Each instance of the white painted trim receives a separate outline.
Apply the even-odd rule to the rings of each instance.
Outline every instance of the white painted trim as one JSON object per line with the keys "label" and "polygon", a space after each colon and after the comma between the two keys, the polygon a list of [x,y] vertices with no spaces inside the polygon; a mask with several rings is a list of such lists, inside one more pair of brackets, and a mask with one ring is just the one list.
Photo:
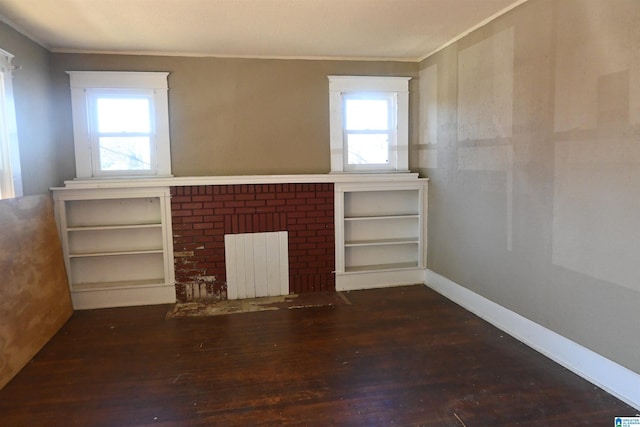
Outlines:
{"label": "white painted trim", "polygon": [[116,289],[107,289],[72,291],[71,293],[72,301],[74,310],[80,310],[130,306],[151,305],[176,303],[175,284],[170,285],[150,286],[146,286]]}
{"label": "white painted trim", "polygon": [[70,87],[80,89],[95,88],[106,89],[104,88],[127,89],[155,89],[164,90],[168,89],[167,80],[169,72],[144,72],[122,71],[66,71],[70,78]]}
{"label": "white painted trim", "polygon": [[20,159],[20,148],[15,107],[15,99],[13,89],[12,72],[15,68],[12,64],[13,55],[1,49],[0,50],[0,118],[3,122],[2,131],[0,135],[0,186],[3,198],[23,197],[22,173]]}
{"label": "white painted trim", "polygon": [[278,175],[253,175],[219,176],[171,177],[144,178],[96,179],[81,179],[65,181],[65,187],[55,187],[50,189],[57,190],[120,188],[130,188],[184,186],[215,185],[256,184],[329,183],[355,183],[359,182],[380,183],[414,182],[420,178],[417,173],[363,173],[359,174],[347,173],[314,174]]}
{"label": "white painted trim", "polygon": [[640,410],[640,374],[630,370],[526,318],[479,295],[469,290],[447,278],[427,269],[425,273],[425,284],[432,289],[522,342],[547,357],[609,393],[624,402]]}
{"label": "white painted trim", "polygon": [[336,291],[346,291],[367,289],[382,288],[418,284],[423,282],[425,268],[413,268],[411,269],[395,269],[376,271],[356,272],[342,273],[336,272]]}
{"label": "white painted trim", "polygon": [[[384,76],[363,76],[329,75],[329,90],[331,171],[341,173],[347,171],[351,173],[365,173],[374,171],[379,173],[392,172],[408,172],[408,156],[409,88],[408,88],[410,77]],[[390,133],[391,137],[389,143],[389,164],[380,164],[362,165],[348,164],[346,155],[347,151],[343,119],[345,115],[344,106],[344,101],[346,94],[362,93],[366,92],[389,95],[389,100],[392,106],[389,119],[393,125]]]}
{"label": "white painted trim", "polygon": [[[160,176],[170,176],[171,172],[169,118],[168,113],[168,72],[118,72],[96,71],[66,71],[69,76],[72,108],[76,173],[76,177],[82,179],[89,179],[102,176],[109,177],[132,175],[151,177]],[[146,171],[122,171],[114,172],[99,170],[99,148],[92,132],[96,120],[92,112],[95,107],[93,99],[95,94],[100,94],[104,91],[110,91],[126,93],[132,91],[148,97],[153,104],[152,113],[152,120],[154,124],[154,140],[151,149],[152,168]]]}
{"label": "white painted trim", "polygon": [[330,91],[345,92],[408,92],[408,83],[411,77],[381,76],[358,76],[336,75],[328,75]]}

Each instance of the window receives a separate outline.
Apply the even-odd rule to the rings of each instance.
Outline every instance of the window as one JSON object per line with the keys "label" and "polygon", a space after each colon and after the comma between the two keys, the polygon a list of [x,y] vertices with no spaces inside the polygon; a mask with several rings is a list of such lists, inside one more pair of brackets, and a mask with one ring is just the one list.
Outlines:
{"label": "window", "polygon": [[12,72],[14,68],[11,63],[14,56],[0,49],[0,199],[19,197],[23,195],[18,141],[14,101],[12,85]]}
{"label": "window", "polygon": [[330,86],[330,124],[331,172],[408,172],[408,77],[400,77],[329,76]]}
{"label": "window", "polygon": [[168,119],[167,73],[127,72],[84,72],[70,71],[74,127],[77,178],[155,176],[170,176],[170,149]]}

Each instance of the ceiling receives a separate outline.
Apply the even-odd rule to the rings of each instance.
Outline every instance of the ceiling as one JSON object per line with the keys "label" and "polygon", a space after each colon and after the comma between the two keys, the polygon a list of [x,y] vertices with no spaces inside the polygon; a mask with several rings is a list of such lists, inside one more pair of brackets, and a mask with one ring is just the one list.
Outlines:
{"label": "ceiling", "polygon": [[87,52],[236,57],[365,59],[417,61],[432,53],[453,40],[524,1],[517,0],[0,0],[0,19],[53,52]]}

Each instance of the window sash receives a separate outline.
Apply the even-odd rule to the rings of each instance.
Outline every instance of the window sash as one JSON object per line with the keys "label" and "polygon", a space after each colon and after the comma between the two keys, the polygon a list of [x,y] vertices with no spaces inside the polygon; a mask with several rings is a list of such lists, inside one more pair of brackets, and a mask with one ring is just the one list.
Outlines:
{"label": "window sash", "polygon": [[[156,129],[154,105],[154,90],[118,89],[87,89],[87,94],[89,113],[89,138],[91,146],[91,158],[94,176],[152,175],[157,173],[157,160]],[[149,132],[99,132],[98,100],[106,98],[117,99],[145,99],[149,108],[148,114],[149,126]],[[134,138],[148,138],[148,152],[141,157],[148,161],[149,168],[118,167],[110,168],[105,166],[106,161],[103,155],[106,148],[106,139],[118,139]],[[122,157],[130,157],[134,159],[138,153],[122,153]]]}
{"label": "window sash", "polygon": [[[396,98],[394,94],[365,91],[360,91],[356,92],[342,93],[343,119],[344,169],[348,171],[370,171],[392,170],[395,164],[393,147],[395,146],[397,129],[396,122]],[[349,123],[354,121],[348,119],[349,112],[348,103],[353,100],[368,101],[382,101],[386,103],[386,116],[383,124],[376,125],[365,129],[359,128],[349,129]],[[370,156],[375,157],[382,158],[386,157],[386,161],[367,161],[359,162],[354,160],[358,156],[354,154],[355,150],[350,147],[350,136],[354,135],[386,135],[386,147],[381,150],[372,149]],[[356,120],[356,122],[364,122],[361,120]]]}

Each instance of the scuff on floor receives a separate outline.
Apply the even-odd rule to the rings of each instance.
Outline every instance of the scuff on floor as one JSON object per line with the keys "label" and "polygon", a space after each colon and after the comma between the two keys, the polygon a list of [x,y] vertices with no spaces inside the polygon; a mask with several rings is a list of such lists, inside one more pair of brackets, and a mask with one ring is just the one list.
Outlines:
{"label": "scuff on floor", "polygon": [[324,307],[342,305],[350,305],[351,303],[342,292],[314,292],[312,293],[294,294],[279,296],[256,298],[250,299],[232,300],[208,302],[195,302],[177,303],[170,308],[166,315],[166,319],[186,317],[199,317],[263,311],[270,311],[284,309],[296,309],[312,307]]}

